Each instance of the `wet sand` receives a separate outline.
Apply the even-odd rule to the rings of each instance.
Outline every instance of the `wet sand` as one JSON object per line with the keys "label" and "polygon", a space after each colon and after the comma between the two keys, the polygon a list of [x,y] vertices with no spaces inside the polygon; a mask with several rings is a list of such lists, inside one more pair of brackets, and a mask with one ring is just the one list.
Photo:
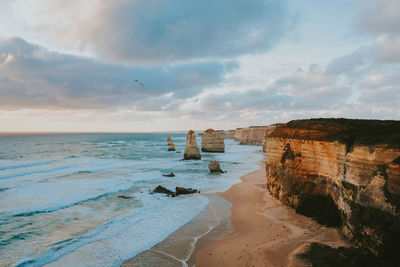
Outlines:
{"label": "wet sand", "polygon": [[210,202],[202,212],[191,221],[173,233],[160,243],[154,246],[149,250],[145,251],[126,261],[121,265],[125,267],[140,266],[192,266],[195,264],[195,256],[199,250],[212,242],[221,239],[232,231],[232,226],[229,219],[231,212],[230,213],[231,204],[216,193],[205,194],[201,193],[208,198]]}
{"label": "wet sand", "polygon": [[296,214],[294,210],[285,206],[269,194],[266,185],[264,162],[259,162],[260,169],[241,177],[242,183],[234,185],[227,191],[222,193],[202,194],[209,198],[210,202],[205,209],[194,219],[172,234],[166,239],[149,250],[141,253],[123,263],[123,267],[134,266],[233,266],[306,266],[303,262],[299,261],[295,255],[303,251],[312,242],[320,242],[334,247],[350,245],[341,238],[337,229],[324,227],[311,219],[301,215]]}
{"label": "wet sand", "polygon": [[324,243],[333,247],[348,246],[347,242],[341,238],[337,229],[324,227],[309,218],[296,214],[294,210],[285,206],[269,194],[267,189],[264,164],[261,169],[243,176],[242,182],[233,186],[227,191],[219,194],[232,204],[232,214],[230,220],[234,230],[220,240],[210,243],[196,254],[196,266],[306,266],[303,262],[299,261],[295,255],[304,250],[309,243],[314,242]]}

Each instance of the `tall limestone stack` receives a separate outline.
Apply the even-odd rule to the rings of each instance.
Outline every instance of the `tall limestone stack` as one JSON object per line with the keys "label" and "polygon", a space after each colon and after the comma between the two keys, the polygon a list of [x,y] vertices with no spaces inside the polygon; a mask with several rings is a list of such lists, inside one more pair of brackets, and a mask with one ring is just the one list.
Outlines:
{"label": "tall limestone stack", "polygon": [[171,137],[169,136],[167,137],[168,145],[168,151],[175,151],[175,145],[174,145]]}
{"label": "tall limestone stack", "polygon": [[192,160],[197,160],[201,159],[200,151],[197,144],[196,139],[195,131],[191,130],[188,133],[187,138],[185,151],[183,160],[189,160],[194,159]]}
{"label": "tall limestone stack", "polygon": [[202,141],[201,150],[204,152],[224,152],[224,140],[220,133],[217,132],[212,129],[208,129],[203,133],[202,137]]}

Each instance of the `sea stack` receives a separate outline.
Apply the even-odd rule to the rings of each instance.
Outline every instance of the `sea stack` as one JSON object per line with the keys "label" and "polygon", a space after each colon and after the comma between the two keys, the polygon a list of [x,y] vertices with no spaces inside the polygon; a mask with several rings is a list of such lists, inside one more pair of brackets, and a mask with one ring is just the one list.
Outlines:
{"label": "sea stack", "polygon": [[224,152],[224,141],[223,136],[219,133],[212,129],[208,129],[203,133],[202,137],[202,141],[201,150],[204,152]]}
{"label": "sea stack", "polygon": [[183,160],[192,160],[190,159],[196,160],[200,160],[201,158],[200,151],[197,144],[196,139],[195,131],[191,130],[188,133],[187,138],[185,151]]}
{"label": "sea stack", "polygon": [[222,171],[222,170],[218,162],[219,161],[214,160],[210,162],[208,166],[208,167],[210,171],[211,172],[215,172],[224,173],[224,171]]}
{"label": "sea stack", "polygon": [[168,151],[175,151],[175,145],[174,145],[171,137],[169,136],[167,137],[168,145]]}

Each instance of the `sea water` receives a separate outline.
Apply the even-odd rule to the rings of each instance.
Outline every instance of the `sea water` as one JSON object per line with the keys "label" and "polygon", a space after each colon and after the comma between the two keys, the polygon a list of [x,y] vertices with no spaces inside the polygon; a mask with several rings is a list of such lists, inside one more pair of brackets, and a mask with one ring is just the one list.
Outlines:
{"label": "sea water", "polygon": [[[202,153],[202,160],[181,161],[187,136],[182,133],[150,133],[146,134],[59,134],[37,135],[0,135],[0,266],[118,266],[124,261],[152,247],[198,215],[208,203],[208,198],[201,194],[184,195],[172,198],[162,194],[149,194],[156,186],[161,185],[172,190],[177,186],[195,188],[204,193],[225,191],[232,185],[239,182],[241,176],[258,168],[257,162],[262,159],[262,155],[256,153],[261,147],[240,145],[231,139],[225,139],[225,153]],[[219,161],[222,168],[228,172],[221,174],[211,174],[207,167],[210,161],[215,159]],[[167,152],[167,135],[171,135],[177,151]],[[165,177],[161,175],[174,172],[175,177]],[[200,147],[202,139],[198,136],[197,141]]]}

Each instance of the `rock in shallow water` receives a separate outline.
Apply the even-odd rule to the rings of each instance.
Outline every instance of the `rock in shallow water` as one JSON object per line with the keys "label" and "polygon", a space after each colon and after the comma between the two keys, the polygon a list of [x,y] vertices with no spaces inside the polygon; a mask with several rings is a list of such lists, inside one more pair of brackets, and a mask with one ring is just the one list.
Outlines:
{"label": "rock in shallow water", "polygon": [[154,193],[163,193],[174,197],[175,195],[176,194],[172,191],[164,187],[159,185],[160,186],[158,186],[151,192]]}
{"label": "rock in shallow water", "polygon": [[176,187],[176,191],[175,194],[176,196],[184,194],[189,194],[198,193],[200,192],[196,189],[188,188],[179,187]]}
{"label": "rock in shallow water", "polygon": [[175,174],[171,172],[170,174],[164,174],[161,176],[168,177],[175,177]]}
{"label": "rock in shallow water", "polygon": [[208,167],[210,171],[211,172],[215,172],[224,173],[224,172],[221,168],[218,162],[219,161],[214,160],[210,162],[208,166]]}
{"label": "rock in shallow water", "polygon": [[196,189],[180,187],[176,187],[175,192],[172,191],[164,187],[159,185],[150,193],[163,193],[173,197],[180,195],[189,194],[200,193],[200,191]]}

